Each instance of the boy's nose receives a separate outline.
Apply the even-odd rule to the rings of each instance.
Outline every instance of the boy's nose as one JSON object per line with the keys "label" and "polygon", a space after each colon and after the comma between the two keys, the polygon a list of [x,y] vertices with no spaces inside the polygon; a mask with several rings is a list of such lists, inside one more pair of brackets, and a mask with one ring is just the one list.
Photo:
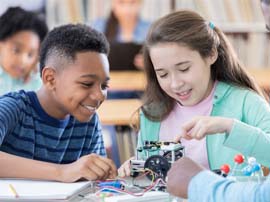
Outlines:
{"label": "boy's nose", "polygon": [[108,92],[101,89],[102,88],[98,88],[93,91],[95,92],[90,92],[89,97],[90,95],[90,98],[99,102],[101,102],[105,100],[107,93]]}

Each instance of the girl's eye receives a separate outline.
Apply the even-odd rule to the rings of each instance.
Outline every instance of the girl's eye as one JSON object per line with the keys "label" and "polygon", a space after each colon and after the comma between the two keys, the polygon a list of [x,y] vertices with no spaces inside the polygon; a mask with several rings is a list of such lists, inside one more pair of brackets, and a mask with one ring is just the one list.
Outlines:
{"label": "girl's eye", "polygon": [[167,72],[166,74],[159,75],[160,78],[165,78],[167,76]]}
{"label": "girl's eye", "polygon": [[184,72],[188,71],[190,68],[191,67],[188,67],[184,69],[180,69],[179,71]]}

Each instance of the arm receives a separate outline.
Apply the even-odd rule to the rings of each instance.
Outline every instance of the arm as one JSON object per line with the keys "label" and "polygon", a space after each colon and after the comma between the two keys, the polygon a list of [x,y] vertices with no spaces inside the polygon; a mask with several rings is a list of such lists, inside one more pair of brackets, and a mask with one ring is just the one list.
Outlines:
{"label": "arm", "polygon": [[168,173],[168,191],[174,195],[186,198],[188,195],[188,201],[190,202],[205,201],[210,202],[219,201],[217,202],[234,201],[242,202],[247,201],[267,201],[270,197],[270,179],[268,179],[264,182],[260,184],[256,182],[237,182],[219,176],[209,171],[205,170],[193,161],[188,158],[183,157],[174,163],[172,167]]}
{"label": "arm", "polygon": [[203,171],[196,175],[191,181],[189,185],[188,190],[189,202],[202,201],[213,202],[217,201],[220,202],[235,201],[239,202],[254,201],[268,201],[270,197],[270,180],[268,179],[262,183],[256,182],[238,182],[221,177],[208,171]]}
{"label": "arm", "polygon": [[194,118],[188,122],[183,125],[183,134],[180,135],[175,139],[178,140],[182,137],[189,139],[201,139],[208,134],[214,134],[218,133],[222,134],[226,133],[226,137],[224,141],[224,146],[231,148],[238,151],[242,153],[246,156],[251,156],[256,157],[257,161],[265,165],[270,165],[270,160],[269,156],[265,154],[270,152],[270,108],[268,103],[262,98],[253,92],[249,91],[248,93],[243,94],[243,100],[235,110],[237,110],[238,116],[235,116],[234,113],[227,113],[226,116],[228,117],[208,116],[199,116]]}
{"label": "arm", "polygon": [[263,99],[257,95],[253,93],[249,93],[246,97],[243,108],[243,121],[235,120],[231,130],[226,139],[224,143],[225,146],[238,150],[246,156],[251,156],[256,157],[257,161],[265,165],[270,165],[270,160],[269,155],[265,155],[270,152],[270,109],[269,104]]}
{"label": "arm", "polygon": [[83,157],[72,163],[68,164],[56,164],[39,161],[16,156],[4,152],[0,152],[0,161],[3,166],[0,167],[0,177],[15,178],[41,179],[44,180],[52,180],[66,182],[73,182],[81,179],[94,180],[98,179],[115,178],[116,176],[116,168],[112,160],[105,158],[95,154],[91,154]]}

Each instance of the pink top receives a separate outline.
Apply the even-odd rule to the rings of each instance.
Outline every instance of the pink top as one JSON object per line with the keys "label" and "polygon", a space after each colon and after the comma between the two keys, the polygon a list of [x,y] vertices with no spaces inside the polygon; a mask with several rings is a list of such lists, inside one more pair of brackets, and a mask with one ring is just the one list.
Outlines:
{"label": "pink top", "polygon": [[[181,128],[182,124],[190,120],[195,116],[209,116],[211,113],[213,105],[213,98],[216,85],[217,81],[208,97],[196,105],[194,106],[181,106],[178,102],[173,110],[166,119],[161,122],[161,126],[160,130],[159,137],[161,141],[172,141],[176,135],[181,134]],[[182,139],[181,141],[185,148],[185,155],[193,160],[198,163],[209,169],[206,147],[206,137],[201,140],[188,140]]]}

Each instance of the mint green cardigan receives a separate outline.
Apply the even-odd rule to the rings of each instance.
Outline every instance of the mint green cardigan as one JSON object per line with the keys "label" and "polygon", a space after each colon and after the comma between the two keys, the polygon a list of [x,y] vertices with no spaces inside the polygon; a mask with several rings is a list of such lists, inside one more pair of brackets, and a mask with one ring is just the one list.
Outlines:
{"label": "mint green cardigan", "polygon": [[[270,111],[269,104],[261,97],[252,91],[234,86],[223,82],[218,82],[214,95],[213,108],[210,116],[218,116],[227,117],[235,119],[231,132],[228,134],[226,133],[210,135],[206,135],[206,140],[208,159],[210,169],[218,169],[221,165],[226,164],[234,165],[233,159],[236,154],[241,153],[247,157],[252,156],[256,158],[258,162],[266,166],[270,166]],[[159,138],[160,122],[153,122],[146,118],[142,112],[140,118],[140,131],[138,139],[138,146],[141,146],[144,140],[150,140],[157,141]]]}

